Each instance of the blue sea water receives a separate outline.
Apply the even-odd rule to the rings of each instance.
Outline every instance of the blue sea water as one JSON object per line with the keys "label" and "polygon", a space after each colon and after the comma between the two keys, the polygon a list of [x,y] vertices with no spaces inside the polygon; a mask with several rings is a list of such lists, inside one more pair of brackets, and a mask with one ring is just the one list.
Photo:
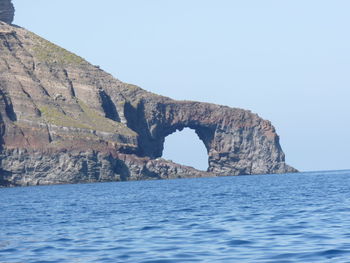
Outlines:
{"label": "blue sea water", "polygon": [[334,171],[279,175],[269,175],[152,181],[50,186],[0,189],[0,263],[14,262],[18,263],[91,262],[140,262],[144,263],[209,262],[350,262],[350,171]]}

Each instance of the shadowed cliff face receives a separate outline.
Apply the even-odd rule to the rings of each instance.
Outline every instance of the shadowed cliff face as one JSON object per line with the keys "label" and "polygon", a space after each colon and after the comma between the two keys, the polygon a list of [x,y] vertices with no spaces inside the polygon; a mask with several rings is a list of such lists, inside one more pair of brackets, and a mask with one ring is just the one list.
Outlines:
{"label": "shadowed cliff face", "polygon": [[[27,185],[151,179],[268,173],[280,173],[296,171],[285,164],[278,137],[272,125],[255,114],[245,110],[205,103],[185,101],[177,101],[150,93],[135,86],[121,82],[83,59],[45,40],[26,30],[0,22],[0,185]],[[207,172],[197,170],[162,159],[163,144],[166,136],[185,127],[194,129],[208,150],[209,168]]]}
{"label": "shadowed cliff face", "polygon": [[0,0],[0,21],[7,22],[5,23],[11,24],[14,18],[14,7],[10,0]]}

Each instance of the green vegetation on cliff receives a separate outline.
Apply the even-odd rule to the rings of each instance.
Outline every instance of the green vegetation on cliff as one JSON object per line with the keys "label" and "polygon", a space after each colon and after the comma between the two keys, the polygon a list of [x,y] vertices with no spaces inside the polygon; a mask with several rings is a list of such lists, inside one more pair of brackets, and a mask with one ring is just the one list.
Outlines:
{"label": "green vegetation on cliff", "polygon": [[35,56],[39,61],[49,63],[56,63],[66,65],[78,65],[84,63],[85,61],[84,59],[70,52],[65,49],[58,46],[54,44],[49,41],[42,38],[31,32],[32,39],[35,43],[33,50]]}
{"label": "green vegetation on cliff", "polygon": [[54,125],[59,126],[69,127],[85,129],[92,129],[89,126],[67,115],[52,105],[46,105],[39,107],[39,111],[40,110],[42,115],[47,122]]}
{"label": "green vegetation on cliff", "polygon": [[136,136],[137,134],[123,124],[109,119],[101,115],[96,111],[87,106],[85,103],[78,99],[77,102],[81,108],[81,112],[76,116],[71,115],[67,114],[60,108],[55,105],[46,104],[39,107],[39,109],[45,121],[49,123],[57,126],[77,128],[84,129],[94,130],[103,132],[116,133],[121,134],[127,136]]}

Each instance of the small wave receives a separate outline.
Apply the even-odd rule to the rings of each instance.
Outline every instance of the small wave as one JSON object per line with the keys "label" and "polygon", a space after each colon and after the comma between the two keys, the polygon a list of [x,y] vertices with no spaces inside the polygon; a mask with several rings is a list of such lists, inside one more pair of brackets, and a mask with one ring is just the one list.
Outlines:
{"label": "small wave", "polygon": [[112,247],[104,249],[102,250],[107,251],[117,251],[124,250],[128,250],[129,248],[125,246],[120,246],[116,247]]}
{"label": "small wave", "polygon": [[41,252],[54,249],[56,248],[52,246],[45,246],[43,247],[38,248],[31,250],[34,252]]}
{"label": "small wave", "polygon": [[224,218],[224,222],[234,222],[239,221],[237,218],[233,217],[229,217],[225,219]]}
{"label": "small wave", "polygon": [[52,241],[55,242],[70,242],[74,240],[67,238],[60,238]]}
{"label": "small wave", "polygon": [[0,249],[0,253],[8,253],[17,252],[18,250],[14,248],[9,248],[7,249]]}
{"label": "small wave", "polygon": [[349,254],[350,252],[349,250],[334,249],[330,249],[328,250],[324,250],[326,251],[319,252],[319,254],[328,258],[331,258],[347,254]]}
{"label": "small wave", "polygon": [[177,253],[179,254],[175,254],[174,257],[179,258],[187,259],[190,258],[194,258],[198,256],[196,255],[195,255],[187,253]]}
{"label": "small wave", "polygon": [[162,259],[158,260],[149,260],[143,261],[140,263],[178,263],[182,262],[177,260],[171,259]]}
{"label": "small wave", "polygon": [[144,231],[152,230],[161,229],[161,227],[157,226],[146,226],[144,227],[143,227],[139,230]]}
{"label": "small wave", "polygon": [[316,234],[311,234],[313,235],[307,235],[307,238],[311,239],[322,240],[326,240],[333,239],[329,236]]}
{"label": "small wave", "polygon": [[200,233],[207,234],[212,234],[225,233],[230,231],[223,229],[211,229],[209,230],[203,231]]}
{"label": "small wave", "polygon": [[310,262],[311,260],[315,260],[323,258],[327,258],[328,259],[340,257],[350,253],[350,251],[348,250],[332,249],[327,250],[314,252],[310,252],[290,253],[285,253],[274,256],[273,259],[300,259],[307,260]]}
{"label": "small wave", "polygon": [[254,243],[252,241],[237,239],[233,239],[235,240],[231,240],[227,242],[227,245],[234,247],[236,246],[249,245]]}
{"label": "small wave", "polygon": [[71,249],[67,250],[70,252],[79,253],[84,253],[99,252],[100,250],[101,249],[89,248],[91,249],[87,248],[73,248],[75,249]]}
{"label": "small wave", "polygon": [[172,210],[171,213],[186,212],[192,212],[196,211],[192,208],[182,208],[184,209]]}

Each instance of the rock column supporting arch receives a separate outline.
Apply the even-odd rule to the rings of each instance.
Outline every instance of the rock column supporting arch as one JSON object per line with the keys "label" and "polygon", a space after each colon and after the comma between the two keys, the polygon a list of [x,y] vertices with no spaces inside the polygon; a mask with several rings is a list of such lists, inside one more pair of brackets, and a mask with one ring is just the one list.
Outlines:
{"label": "rock column supporting arch", "polygon": [[187,127],[194,129],[206,147],[208,153],[209,163],[208,171],[221,175],[261,174],[268,173],[277,173],[294,172],[296,170],[285,163],[285,156],[279,144],[279,138],[274,128],[269,121],[263,119],[249,111],[240,109],[206,103],[186,101],[176,101],[163,97],[150,99],[145,98],[140,101],[136,108],[126,104],[125,114],[128,119],[128,125],[139,134],[139,155],[153,158],[162,157],[163,146],[166,136],[176,131]]}

